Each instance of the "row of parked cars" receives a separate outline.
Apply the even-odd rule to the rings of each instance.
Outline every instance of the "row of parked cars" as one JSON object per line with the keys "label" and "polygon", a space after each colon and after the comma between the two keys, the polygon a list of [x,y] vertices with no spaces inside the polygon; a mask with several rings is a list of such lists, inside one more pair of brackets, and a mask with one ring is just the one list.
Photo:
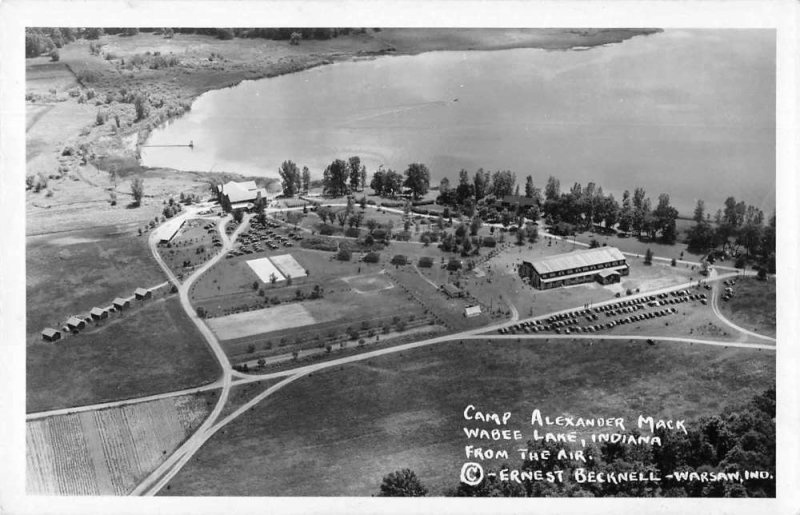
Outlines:
{"label": "row of parked cars", "polygon": [[[625,300],[592,308],[586,308],[553,315],[548,318],[522,322],[507,328],[501,328],[497,331],[501,334],[534,333],[552,331],[557,334],[590,333],[624,324],[666,316],[677,312],[677,308],[664,306],[693,301],[697,301],[707,305],[707,298],[705,293],[692,293],[687,290],[678,290],[672,292]],[[605,313],[607,318],[618,317],[606,322],[595,323],[598,319],[600,313]],[[657,311],[637,312],[643,311],[648,307],[666,307]],[[579,326],[583,318],[589,325]]]}

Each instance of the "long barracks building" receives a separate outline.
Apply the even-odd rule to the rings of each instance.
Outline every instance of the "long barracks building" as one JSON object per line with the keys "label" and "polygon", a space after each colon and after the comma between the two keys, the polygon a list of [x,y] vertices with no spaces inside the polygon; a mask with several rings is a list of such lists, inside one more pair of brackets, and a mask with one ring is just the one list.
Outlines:
{"label": "long barracks building", "polygon": [[576,284],[596,281],[603,284],[619,283],[621,276],[629,275],[629,267],[624,256],[617,248],[611,247],[598,248],[545,257],[537,260],[530,261],[524,260],[519,268],[520,275],[524,278],[528,278],[530,284],[539,289],[547,289]]}

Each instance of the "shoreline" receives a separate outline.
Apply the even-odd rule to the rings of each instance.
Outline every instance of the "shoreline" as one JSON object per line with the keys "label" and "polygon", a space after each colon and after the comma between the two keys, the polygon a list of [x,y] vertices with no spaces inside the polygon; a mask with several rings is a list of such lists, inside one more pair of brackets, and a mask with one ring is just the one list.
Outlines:
{"label": "shoreline", "polygon": [[[263,69],[261,73],[251,77],[233,79],[228,83],[212,85],[205,89],[197,92],[189,98],[189,107],[183,112],[160,121],[155,125],[142,128],[137,131],[136,156],[137,162],[140,167],[151,170],[166,170],[177,173],[221,173],[230,174],[249,179],[254,178],[277,180],[273,177],[249,176],[234,171],[204,172],[197,170],[184,170],[169,168],[142,166],[140,150],[153,131],[189,112],[193,103],[201,96],[210,92],[232,88],[248,81],[257,81],[310,70],[318,67],[345,62],[371,61],[381,57],[396,56],[413,56],[433,52],[490,51],[499,51],[517,49],[534,48],[549,51],[584,51],[621,43],[638,36],[647,36],[663,32],[663,29],[652,28],[634,29],[566,29],[539,29],[546,32],[541,40],[501,44],[493,44],[486,42],[482,45],[433,46],[426,47],[424,43],[416,47],[399,51],[392,45],[379,37],[374,38],[386,44],[387,48],[380,50],[333,54],[322,60],[303,63],[292,69],[279,70]],[[575,34],[577,30],[581,32],[575,36],[586,38],[597,38],[589,41],[560,41],[557,36],[566,33]],[[425,31],[434,29],[394,29],[401,30]],[[589,34],[593,30],[597,32]]]}

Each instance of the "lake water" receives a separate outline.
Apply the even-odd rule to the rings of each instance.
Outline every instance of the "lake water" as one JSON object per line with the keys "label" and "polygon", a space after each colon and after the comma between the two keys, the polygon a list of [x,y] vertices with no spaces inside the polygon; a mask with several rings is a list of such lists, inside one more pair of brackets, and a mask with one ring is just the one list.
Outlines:
{"label": "lake water", "polygon": [[563,191],[576,182],[594,181],[619,199],[623,190],[643,186],[655,204],[658,194],[665,191],[683,214],[690,215],[696,199],[703,198],[712,214],[728,194],[763,208],[768,216],[775,204],[775,40],[773,31],[743,30],[672,30],[590,50],[554,51],[523,49],[483,52],[439,52],[339,63],[281,77],[245,82],[233,88],[206,93],[196,100],[190,113],[153,132],[147,144],[194,144],[195,148],[142,148],[142,164],[186,170],[239,172],[248,175],[275,176],[281,162],[288,159],[308,168],[316,178],[333,159],[359,155],[371,175],[379,164],[402,171],[413,161],[428,164],[434,184],[445,175],[454,183],[461,167],[473,173],[477,168],[513,170],[522,186],[526,175],[532,174],[536,185],[543,187],[550,174],[560,179]]}

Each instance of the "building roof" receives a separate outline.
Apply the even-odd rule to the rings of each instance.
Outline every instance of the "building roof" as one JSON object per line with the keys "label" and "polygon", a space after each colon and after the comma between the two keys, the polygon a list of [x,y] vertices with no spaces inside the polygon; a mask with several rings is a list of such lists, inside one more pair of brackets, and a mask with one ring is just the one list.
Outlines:
{"label": "building roof", "polygon": [[55,329],[51,328],[46,328],[42,331],[42,335],[49,337],[51,337],[59,333],[59,331]]}
{"label": "building roof", "polygon": [[[576,278],[588,276],[596,276],[598,273],[598,269],[593,271],[589,271],[578,273],[573,273],[566,276],[558,276],[552,277],[545,279],[541,279],[541,283],[547,284],[562,281],[567,278],[571,279]],[[628,264],[615,267],[610,270],[620,271],[626,268]]]}
{"label": "building roof", "polygon": [[533,261],[528,261],[538,274],[543,274],[574,269],[586,266],[590,266],[625,259],[621,252],[617,248],[611,247],[600,247],[598,248],[546,257]]}
{"label": "building roof", "polygon": [[67,321],[67,325],[72,326],[78,326],[85,323],[82,319],[72,316]]}
{"label": "building roof", "polygon": [[112,301],[112,304],[117,305],[123,305],[127,303],[130,303],[130,299],[125,299],[118,297]]}
{"label": "building roof", "polygon": [[461,293],[461,289],[456,286],[456,285],[452,283],[448,283],[443,286],[443,288],[447,293],[452,294],[456,294]]}
{"label": "building roof", "polygon": [[465,315],[468,316],[473,315],[477,315],[481,313],[481,308],[478,304],[474,306],[470,306],[465,308]]}
{"label": "building roof", "polygon": [[100,316],[106,313],[106,310],[101,308],[95,307],[91,309],[90,314],[96,316]]}
{"label": "building roof", "polygon": [[597,273],[601,278],[605,278],[616,275],[619,275],[619,272],[615,269],[607,269],[597,272]]}
{"label": "building roof", "polygon": [[149,290],[142,288],[137,288],[135,291],[135,295],[145,295],[150,292],[149,291]]}

